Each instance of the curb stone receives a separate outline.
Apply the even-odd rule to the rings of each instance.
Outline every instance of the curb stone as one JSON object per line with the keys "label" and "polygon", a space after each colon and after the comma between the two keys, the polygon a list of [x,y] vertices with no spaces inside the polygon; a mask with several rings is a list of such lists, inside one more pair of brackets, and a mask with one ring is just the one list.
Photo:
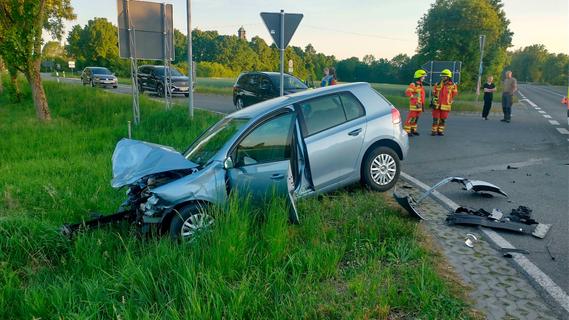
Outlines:
{"label": "curb stone", "polygon": [[[445,222],[448,210],[431,198],[427,198],[421,203],[420,208],[426,219],[421,222],[434,237],[441,246],[443,254],[449,263],[466,284],[472,287],[469,297],[475,302],[475,308],[483,312],[487,319],[559,319],[555,314],[523,275],[516,270],[489,242],[478,228],[462,226],[448,226]],[[396,185],[398,193],[405,195],[410,194],[416,199],[421,192],[416,186],[409,187],[409,183],[400,179]],[[473,233],[478,239],[473,248],[467,247],[464,242],[467,233]]]}

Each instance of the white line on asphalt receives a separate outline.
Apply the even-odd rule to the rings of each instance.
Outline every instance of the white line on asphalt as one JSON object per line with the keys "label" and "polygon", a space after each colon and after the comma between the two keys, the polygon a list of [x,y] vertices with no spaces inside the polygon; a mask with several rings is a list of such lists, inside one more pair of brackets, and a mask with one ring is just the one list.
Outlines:
{"label": "white line on asphalt", "polygon": [[547,120],[549,121],[551,125],[560,125],[560,123],[558,121],[554,120]]}
{"label": "white line on asphalt", "polygon": [[535,110],[540,110],[542,109],[538,107],[534,107]]}
{"label": "white line on asphalt", "polygon": [[553,118],[549,115],[545,114],[544,114],[543,117],[549,119]]}
{"label": "white line on asphalt", "polygon": [[[565,291],[561,288],[548,276],[542,271],[526,257],[521,254],[513,253],[514,261],[521,268],[558,303],[560,304],[562,308],[569,312],[569,297]],[[514,248],[507,240],[492,230],[483,228],[480,230],[484,233],[498,245],[501,247]],[[460,206],[436,190],[432,194],[436,199],[454,211]],[[419,180],[401,171],[401,177],[418,186],[425,191],[431,188]]]}
{"label": "white line on asphalt", "polygon": [[556,128],[561,134],[568,135],[569,135],[569,131],[567,129],[558,127]]}
{"label": "white line on asphalt", "polygon": [[546,112],[542,110],[541,110],[537,112],[544,114],[546,113]]}

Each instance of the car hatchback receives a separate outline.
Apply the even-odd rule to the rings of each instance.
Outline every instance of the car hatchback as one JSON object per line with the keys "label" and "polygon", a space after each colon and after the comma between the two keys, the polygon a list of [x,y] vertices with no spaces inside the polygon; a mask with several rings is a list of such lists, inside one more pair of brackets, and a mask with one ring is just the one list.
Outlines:
{"label": "car hatchback", "polygon": [[[260,102],[275,98],[280,96],[280,73],[276,72],[248,72],[246,73],[242,73],[238,78],[233,88],[233,102],[237,109],[241,109],[250,105]],[[289,74],[284,74],[284,94],[287,95],[302,91],[309,89],[301,80]]]}
{"label": "car hatchback", "polygon": [[[139,225],[157,224],[175,239],[191,239],[196,232],[211,225],[214,221],[204,208],[211,204],[224,204],[233,189],[258,201],[275,192],[289,196],[293,202],[297,198],[335,190],[343,186],[361,181],[373,190],[386,191],[396,183],[400,173],[400,160],[405,159],[408,149],[408,136],[402,129],[399,111],[366,83],[355,83],[311,90],[266,101],[228,115],[206,131],[182,154],[171,148],[140,141],[124,139],[118,143],[113,155],[113,187],[129,186],[128,198],[122,206],[123,210],[131,210]],[[290,219],[297,223],[299,218],[295,210]]]}

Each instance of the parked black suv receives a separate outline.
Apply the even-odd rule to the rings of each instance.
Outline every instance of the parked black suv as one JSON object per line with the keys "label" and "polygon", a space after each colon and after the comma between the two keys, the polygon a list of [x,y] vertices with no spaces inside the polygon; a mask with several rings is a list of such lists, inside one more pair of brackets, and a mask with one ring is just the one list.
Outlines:
{"label": "parked black suv", "polygon": [[[233,102],[237,109],[240,109],[256,103],[278,97],[280,92],[280,73],[276,72],[248,72],[246,73],[242,73],[238,78],[233,88]],[[290,94],[308,89],[307,85],[297,78],[288,74],[284,74],[284,94]]]}
{"label": "parked black suv", "polygon": [[155,65],[144,65],[138,68],[137,85],[138,83],[139,92],[142,93],[145,91],[153,91],[159,96],[164,96],[164,85],[165,79],[164,74],[166,69],[166,75],[171,77],[171,90],[172,94],[184,94],[187,98],[189,95],[189,78],[181,73],[176,68],[171,68],[167,69],[163,66]]}
{"label": "parked black suv", "polygon": [[88,84],[93,87],[98,86],[102,86],[104,87],[108,86],[112,86],[113,88],[117,88],[118,84],[117,78],[111,71],[106,68],[102,67],[85,67],[81,74],[81,81],[84,86]]}

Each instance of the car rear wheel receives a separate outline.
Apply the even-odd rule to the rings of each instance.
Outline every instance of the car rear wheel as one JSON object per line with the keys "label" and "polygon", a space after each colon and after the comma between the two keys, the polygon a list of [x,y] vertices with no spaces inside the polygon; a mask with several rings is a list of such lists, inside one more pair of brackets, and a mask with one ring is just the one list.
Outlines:
{"label": "car rear wheel", "polygon": [[244,103],[242,98],[238,97],[236,100],[235,107],[236,105],[237,110],[243,109],[244,107]]}
{"label": "car rear wheel", "polygon": [[211,230],[215,221],[213,217],[208,212],[206,208],[198,205],[187,205],[176,212],[170,223],[170,236],[172,240],[186,242],[191,242]]}
{"label": "car rear wheel", "polygon": [[159,97],[163,97],[164,95],[164,88],[162,84],[158,84],[156,88],[156,92]]}
{"label": "car rear wheel", "polygon": [[185,97],[189,97],[189,93],[185,93],[184,95]]}
{"label": "car rear wheel", "polygon": [[138,83],[138,90],[140,94],[144,93],[144,89],[141,83]]}
{"label": "car rear wheel", "polygon": [[364,183],[372,190],[383,192],[392,188],[397,181],[400,174],[400,161],[395,151],[388,147],[381,146],[374,149],[366,155],[362,170],[362,178]]}

